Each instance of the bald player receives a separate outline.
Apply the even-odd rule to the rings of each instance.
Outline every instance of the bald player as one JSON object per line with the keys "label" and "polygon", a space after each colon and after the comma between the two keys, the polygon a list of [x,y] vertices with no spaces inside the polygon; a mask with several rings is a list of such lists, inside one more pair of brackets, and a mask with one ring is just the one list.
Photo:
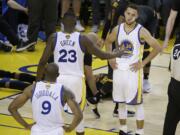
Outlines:
{"label": "bald player", "polygon": [[[63,129],[67,132],[69,132],[73,130],[80,122],[81,121],[83,116],[78,104],[76,103],[74,95],[72,92],[61,84],[56,82],[56,78],[58,77],[59,73],[59,69],[57,65],[52,63],[48,64],[45,68],[45,73],[44,80],[42,81],[37,82],[27,87],[21,95],[20,95],[11,102],[9,106],[9,111],[17,122],[21,124],[24,128],[29,129],[31,129],[31,135],[64,135],[64,133]],[[29,99],[31,99],[32,104],[33,120],[36,122],[32,124],[28,124],[22,117],[18,111],[28,100]],[[63,109],[63,106],[67,103],[69,107],[70,107],[74,114],[74,117],[72,123],[68,126],[64,126],[63,121],[62,115],[61,113]]]}
{"label": "bald player", "polygon": [[[107,53],[100,50],[95,44],[97,42],[93,43],[86,35],[79,34],[81,33],[75,31],[76,18],[73,12],[69,11],[68,12],[64,14],[63,20],[64,30],[63,32],[59,32],[52,35],[50,37],[47,43],[47,45],[40,60],[38,67],[37,74],[37,78],[38,80],[42,78],[42,75],[44,71],[44,67],[46,64],[49,58],[53,53],[54,57],[54,62],[59,66],[61,73],[57,80],[59,82],[64,85],[68,88],[71,89],[75,96],[76,100],[80,105],[82,110],[84,109],[85,103],[85,91],[83,91],[84,65],[83,60],[84,62],[84,53],[88,53],[93,54],[102,59],[108,59],[118,57],[125,53],[124,50],[111,53]],[[84,127],[83,120],[78,126],[76,129],[76,134],[79,135],[84,135]],[[93,37],[96,39],[96,36]]]}

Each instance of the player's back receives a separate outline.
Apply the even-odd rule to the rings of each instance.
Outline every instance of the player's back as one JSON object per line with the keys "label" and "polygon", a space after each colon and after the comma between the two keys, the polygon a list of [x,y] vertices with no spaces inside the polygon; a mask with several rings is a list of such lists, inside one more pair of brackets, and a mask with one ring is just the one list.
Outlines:
{"label": "player's back", "polygon": [[84,76],[84,62],[83,64],[84,58],[84,53],[80,45],[80,33],[78,32],[74,32],[70,34],[68,33],[58,32],[57,34],[57,38],[55,47],[54,52],[54,59],[55,63],[59,66],[59,70],[61,75],[71,75]]}
{"label": "player's back", "polygon": [[49,83],[40,81],[36,83],[33,93],[32,102],[33,118],[36,123],[33,127],[33,130],[37,131],[41,131],[41,132],[53,130],[57,128],[59,128],[63,126],[63,119],[61,115],[62,107],[62,95],[63,87],[61,84],[55,83]]}

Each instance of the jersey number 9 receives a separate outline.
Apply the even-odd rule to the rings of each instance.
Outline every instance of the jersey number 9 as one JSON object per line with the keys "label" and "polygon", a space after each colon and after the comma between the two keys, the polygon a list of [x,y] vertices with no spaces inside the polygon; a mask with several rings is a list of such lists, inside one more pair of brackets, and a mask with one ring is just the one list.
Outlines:
{"label": "jersey number 9", "polygon": [[51,109],[51,103],[48,101],[44,101],[42,104],[42,109],[44,109],[40,112],[45,115],[46,115],[50,113]]}

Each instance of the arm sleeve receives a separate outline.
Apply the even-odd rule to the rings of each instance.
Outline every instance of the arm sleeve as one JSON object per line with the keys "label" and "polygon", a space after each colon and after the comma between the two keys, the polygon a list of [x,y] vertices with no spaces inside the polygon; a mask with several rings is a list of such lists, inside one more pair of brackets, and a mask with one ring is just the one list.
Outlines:
{"label": "arm sleeve", "polygon": [[84,65],[88,66],[92,66],[92,55],[87,53],[84,55]]}

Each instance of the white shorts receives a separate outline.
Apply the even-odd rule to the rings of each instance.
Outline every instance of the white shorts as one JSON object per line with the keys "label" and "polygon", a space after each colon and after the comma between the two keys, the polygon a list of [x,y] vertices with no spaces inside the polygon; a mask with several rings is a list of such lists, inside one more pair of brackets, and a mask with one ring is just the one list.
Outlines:
{"label": "white shorts", "polygon": [[134,105],[141,104],[142,102],[142,88],[143,72],[142,70],[136,71],[138,72],[133,72],[129,70],[122,70],[118,69],[113,71],[113,98],[114,102],[121,103],[125,103],[130,105]]}
{"label": "white shorts", "polygon": [[63,128],[58,128],[48,131],[43,131],[45,132],[41,131],[41,132],[37,130],[33,130],[33,126],[31,130],[31,135],[64,135],[64,131]]}
{"label": "white shorts", "polygon": [[84,82],[84,78],[79,76],[67,75],[61,75],[57,78],[57,82],[61,83],[62,84],[70,90],[71,90],[74,95],[75,95],[75,99],[77,102],[77,103],[81,104],[81,109],[84,109],[85,103],[84,103],[86,99],[86,95]]}

